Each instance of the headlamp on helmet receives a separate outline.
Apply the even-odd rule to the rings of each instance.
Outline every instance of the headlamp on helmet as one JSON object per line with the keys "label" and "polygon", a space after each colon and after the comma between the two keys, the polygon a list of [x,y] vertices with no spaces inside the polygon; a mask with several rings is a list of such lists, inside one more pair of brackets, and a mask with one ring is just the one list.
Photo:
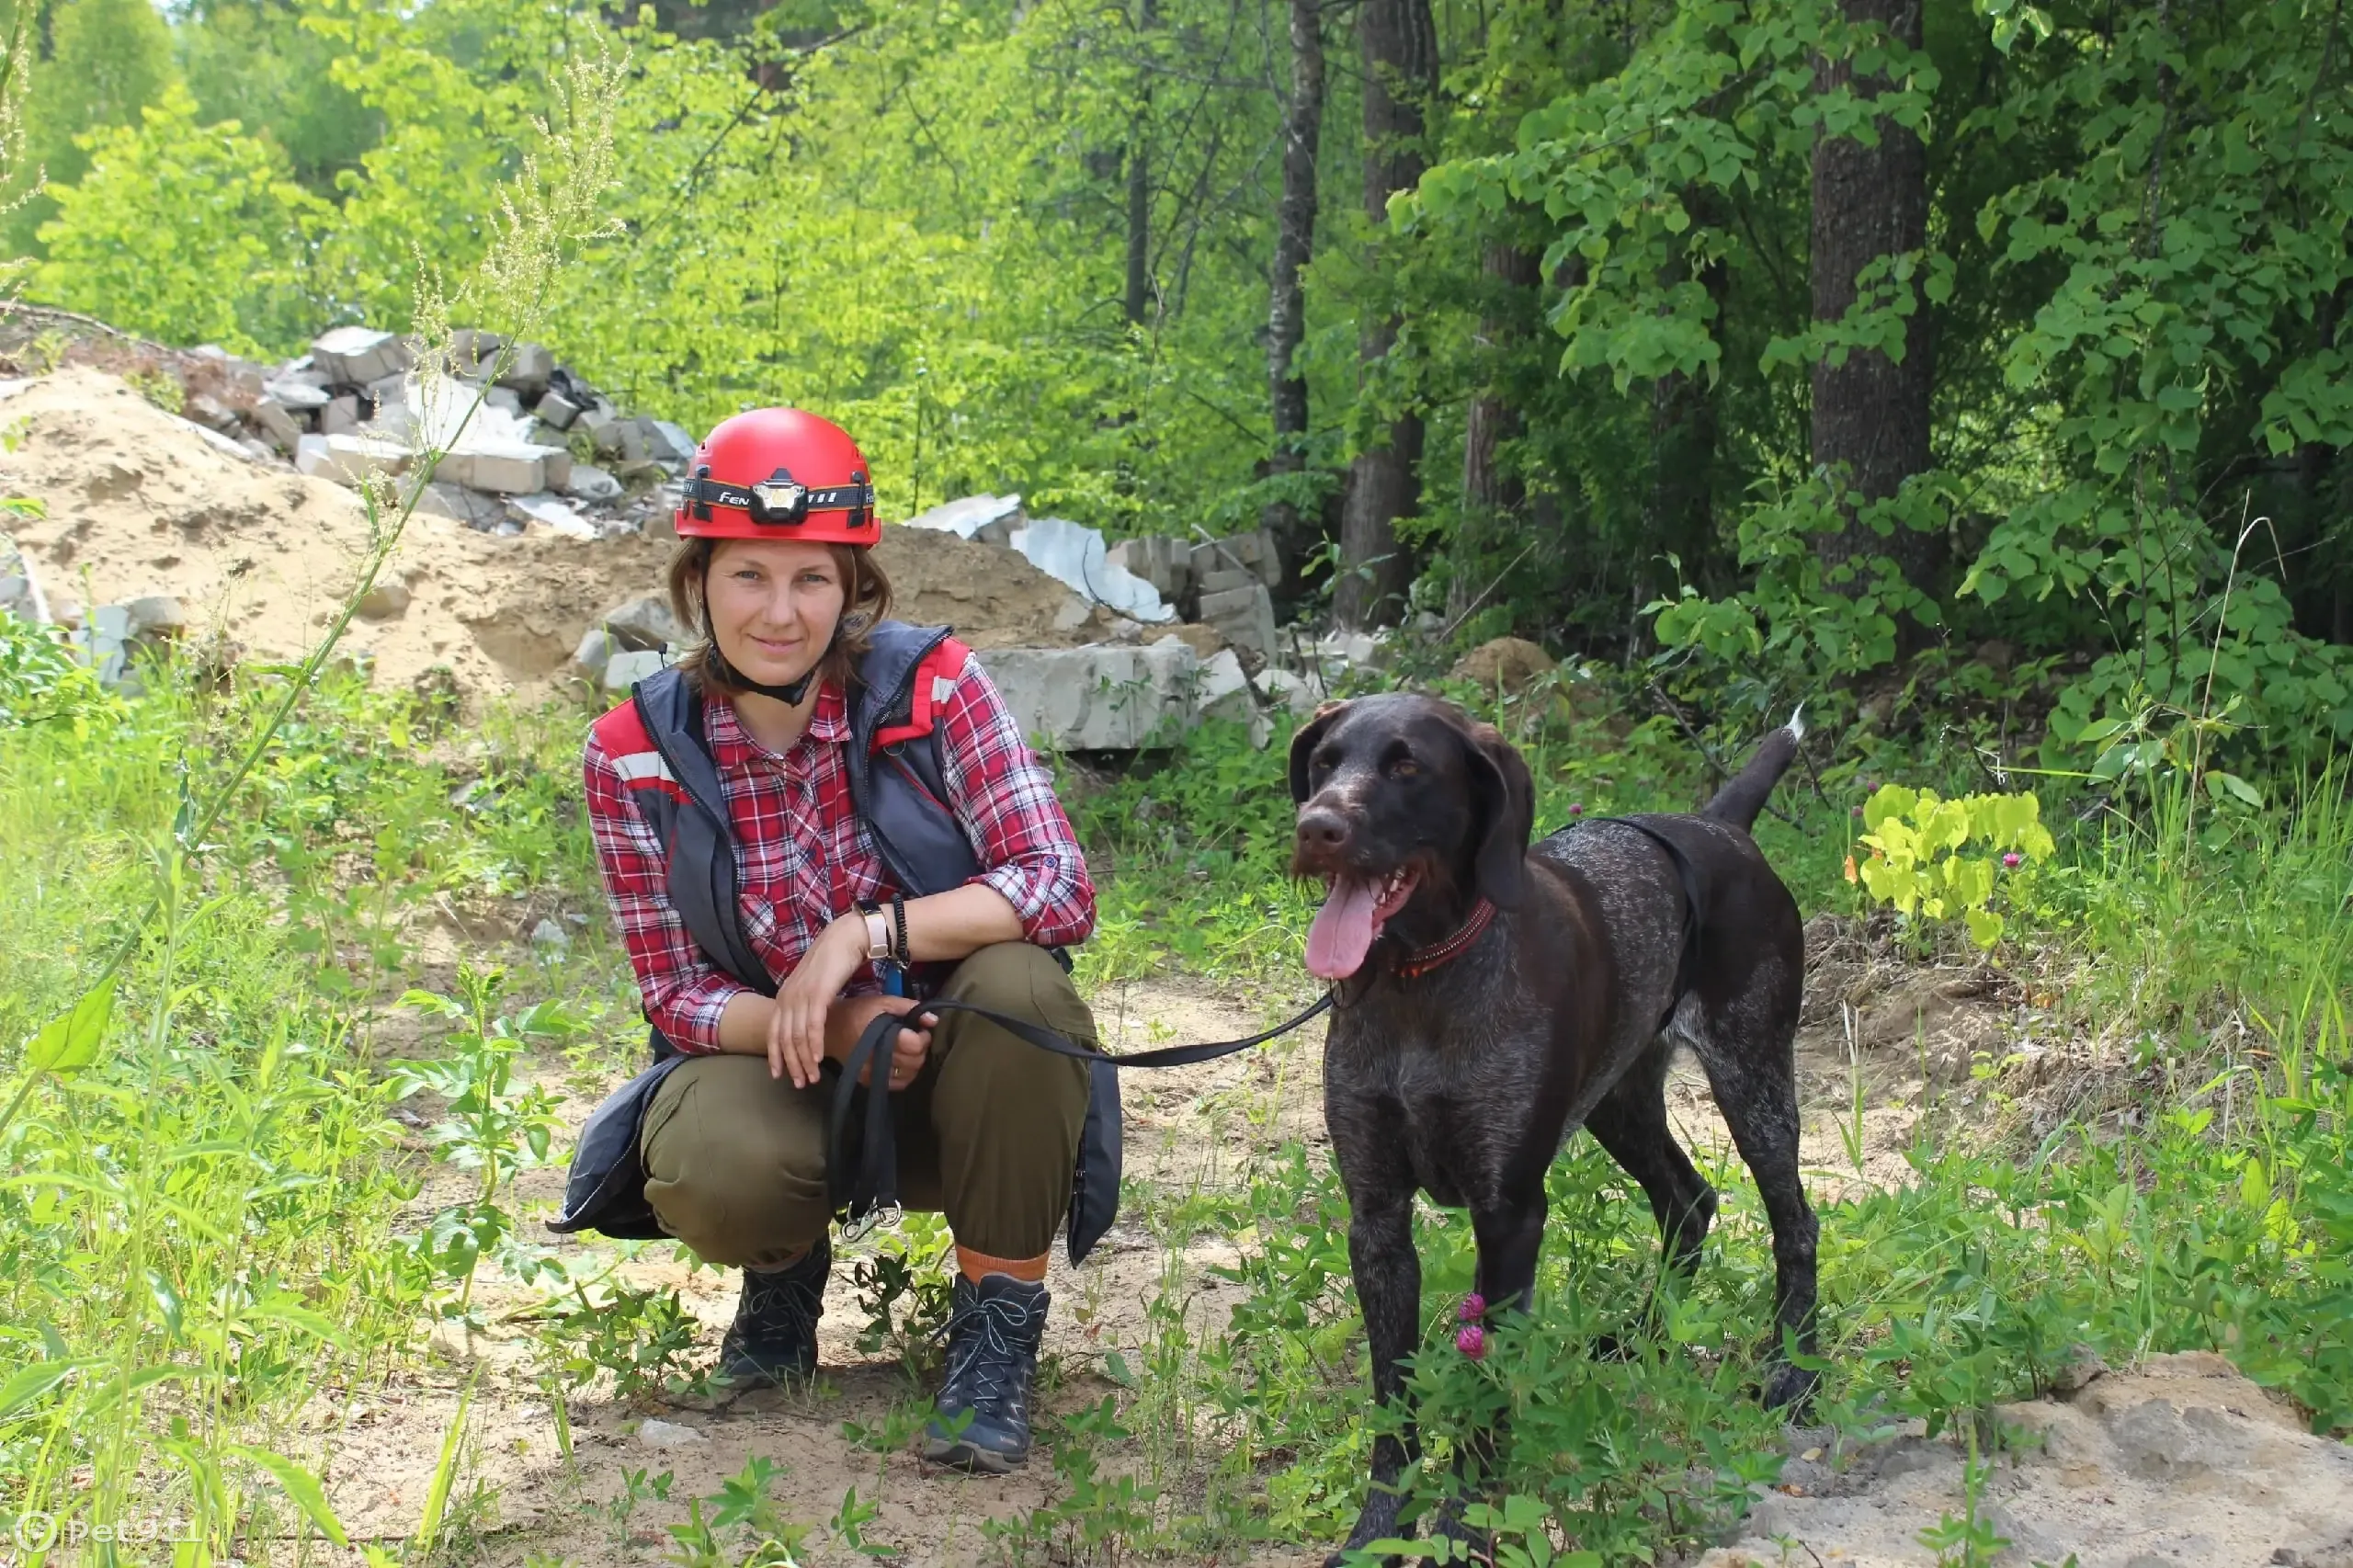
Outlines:
{"label": "headlamp on helmet", "polygon": [[765,408],[736,415],[715,427],[696,451],[691,477],[683,483],[676,520],[680,537],[789,540],[871,547],[881,541],[876,494],[866,461],[846,431],[822,417],[791,408]]}

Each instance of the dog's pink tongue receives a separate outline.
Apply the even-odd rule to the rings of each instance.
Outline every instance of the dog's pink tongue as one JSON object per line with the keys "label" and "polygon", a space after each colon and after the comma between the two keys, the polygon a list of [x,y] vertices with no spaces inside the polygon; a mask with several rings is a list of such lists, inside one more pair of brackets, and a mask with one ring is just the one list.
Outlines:
{"label": "dog's pink tongue", "polygon": [[1336,981],[1349,977],[1361,966],[1375,937],[1376,890],[1370,881],[1343,876],[1336,880],[1333,889],[1312,924],[1307,943],[1307,968],[1318,977]]}

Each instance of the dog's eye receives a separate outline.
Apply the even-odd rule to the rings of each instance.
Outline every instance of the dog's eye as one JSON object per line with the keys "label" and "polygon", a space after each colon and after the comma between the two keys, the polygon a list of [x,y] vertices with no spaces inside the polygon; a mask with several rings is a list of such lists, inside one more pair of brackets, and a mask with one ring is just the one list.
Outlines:
{"label": "dog's eye", "polygon": [[1396,778],[1410,778],[1416,777],[1420,771],[1418,764],[1409,756],[1396,760],[1391,766],[1391,775]]}

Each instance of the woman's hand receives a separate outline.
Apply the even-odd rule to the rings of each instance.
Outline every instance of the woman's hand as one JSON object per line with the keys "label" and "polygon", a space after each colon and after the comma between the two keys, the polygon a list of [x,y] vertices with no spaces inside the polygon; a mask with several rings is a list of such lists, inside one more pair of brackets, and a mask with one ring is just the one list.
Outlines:
{"label": "woman's hand", "polygon": [[797,1089],[817,1083],[820,1064],[827,1053],[827,1020],[845,986],[868,961],[864,917],[854,915],[832,921],[811,946],[776,994],[767,1041],[767,1053],[772,1077],[790,1077]]}
{"label": "woman's hand", "polygon": [[[845,1061],[874,1017],[887,1014],[904,1018],[916,1014],[917,1005],[912,998],[875,995],[843,999],[836,1004],[829,1027],[828,1055]],[[893,1092],[905,1088],[920,1072],[926,1059],[932,1030],[938,1024],[936,1015],[922,1013],[913,1018],[913,1026],[898,1030],[893,1041],[888,1086]],[[861,1074],[860,1084],[870,1082],[870,1071]]]}

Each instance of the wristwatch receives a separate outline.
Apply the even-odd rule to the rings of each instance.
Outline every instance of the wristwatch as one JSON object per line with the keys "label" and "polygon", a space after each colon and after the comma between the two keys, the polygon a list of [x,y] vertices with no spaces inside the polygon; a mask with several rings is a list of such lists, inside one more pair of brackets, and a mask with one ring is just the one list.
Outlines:
{"label": "wristwatch", "polygon": [[861,900],[856,906],[865,923],[868,944],[867,957],[870,961],[888,960],[892,955],[892,944],[888,924],[878,904]]}

